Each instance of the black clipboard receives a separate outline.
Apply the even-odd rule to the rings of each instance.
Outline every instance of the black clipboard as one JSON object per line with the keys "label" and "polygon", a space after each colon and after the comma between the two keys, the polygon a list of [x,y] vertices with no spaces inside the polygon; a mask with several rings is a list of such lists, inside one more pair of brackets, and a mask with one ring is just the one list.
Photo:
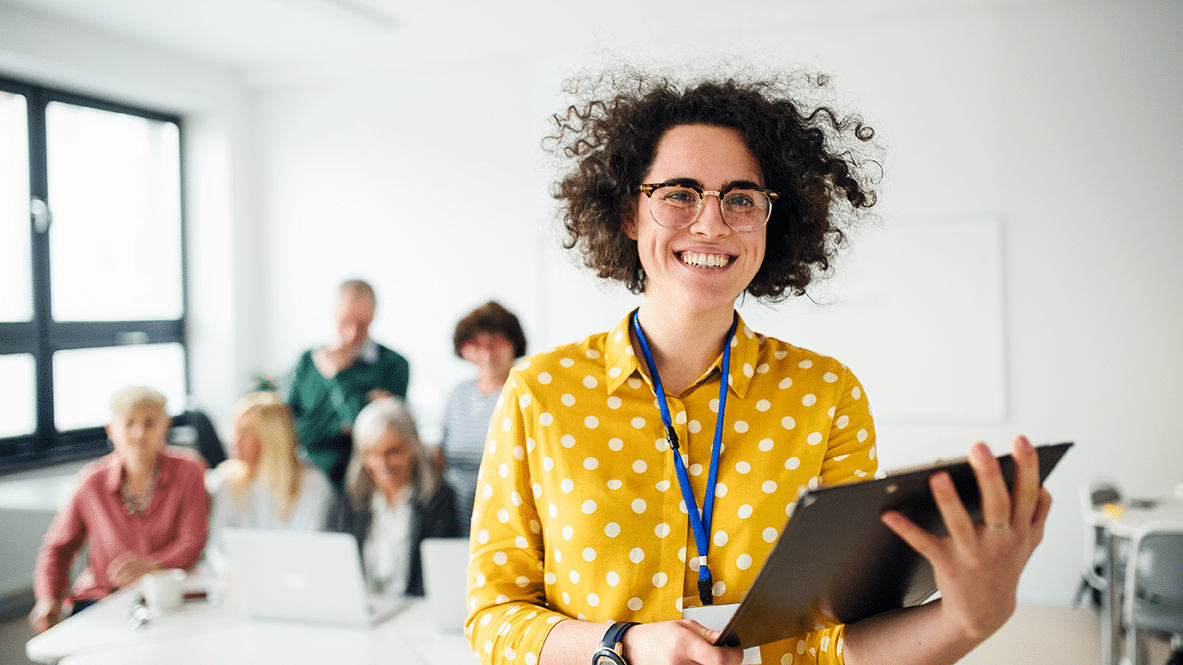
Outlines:
{"label": "black clipboard", "polygon": [[[937,591],[930,564],[882,523],[879,515],[888,510],[898,510],[931,533],[947,534],[927,481],[934,472],[948,470],[975,523],[981,518],[979,489],[968,461],[963,459],[893,472],[884,478],[819,488],[805,492],[753,584],[714,644],[748,648],[796,636],[838,623],[852,623],[886,611],[921,604]],[[1073,443],[1038,445],[1041,483]],[[1008,487],[1013,487],[1014,459],[1008,454],[998,459]]]}

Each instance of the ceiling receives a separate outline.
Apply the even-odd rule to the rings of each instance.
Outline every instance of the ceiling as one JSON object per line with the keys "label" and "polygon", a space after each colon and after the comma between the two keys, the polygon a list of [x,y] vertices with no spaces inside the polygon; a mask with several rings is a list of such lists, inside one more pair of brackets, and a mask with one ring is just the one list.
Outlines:
{"label": "ceiling", "polygon": [[238,71],[249,83],[266,84],[330,71],[346,63],[368,62],[411,66],[424,61],[454,60],[577,45],[609,50],[622,43],[647,44],[660,48],[674,42],[692,48],[723,23],[733,28],[746,22],[825,25],[889,14],[962,11],[984,6],[1073,1],[1069,0],[779,0],[732,0],[724,12],[711,0],[683,0],[673,12],[665,4],[641,5],[635,0],[433,0],[413,2],[409,0],[0,0],[0,4],[22,6],[196,57]]}
{"label": "ceiling", "polygon": [[499,25],[513,25],[527,17],[515,16],[522,3],[517,0],[431,0],[425,3],[400,0],[0,0],[9,4],[23,6],[188,55],[239,71],[249,80],[258,81],[297,76],[369,56],[391,58],[434,57],[450,49],[505,48],[489,30]]}

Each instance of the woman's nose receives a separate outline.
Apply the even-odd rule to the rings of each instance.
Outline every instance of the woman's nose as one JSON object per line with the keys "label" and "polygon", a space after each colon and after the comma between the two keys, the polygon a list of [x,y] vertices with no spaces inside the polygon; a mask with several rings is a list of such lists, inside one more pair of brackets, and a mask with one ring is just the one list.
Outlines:
{"label": "woman's nose", "polygon": [[728,235],[732,230],[723,219],[720,201],[717,195],[710,193],[704,195],[701,210],[697,218],[689,228],[694,233],[710,237],[718,237]]}

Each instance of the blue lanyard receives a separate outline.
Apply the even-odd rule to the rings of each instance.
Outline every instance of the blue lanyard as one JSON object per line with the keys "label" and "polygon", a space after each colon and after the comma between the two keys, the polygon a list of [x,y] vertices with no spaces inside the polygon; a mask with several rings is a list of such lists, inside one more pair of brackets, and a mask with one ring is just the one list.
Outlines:
{"label": "blue lanyard", "polygon": [[693,530],[699,555],[699,571],[698,588],[700,601],[704,606],[713,604],[713,581],[707,562],[710,541],[709,536],[717,479],[718,462],[721,449],[729,375],[731,341],[736,331],[739,316],[733,315],[732,325],[725,340],[721,368],[718,412],[707,483],[701,515],[691,487],[686,468],[679,451],[679,444],[669,411],[668,400],[645,336],[639,324],[638,314],[635,309],[630,320],[654,384],[655,391],[661,398],[658,402],[668,442],[672,452],[680,486]]}

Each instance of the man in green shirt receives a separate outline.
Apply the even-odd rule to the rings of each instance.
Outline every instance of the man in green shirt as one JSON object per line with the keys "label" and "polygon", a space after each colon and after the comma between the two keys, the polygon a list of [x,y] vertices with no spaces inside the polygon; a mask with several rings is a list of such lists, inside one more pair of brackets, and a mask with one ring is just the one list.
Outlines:
{"label": "man in green shirt", "polygon": [[375,315],[376,299],[372,287],[363,280],[348,280],[341,285],[336,309],[337,339],[335,344],[306,351],[301,357],[290,378],[286,399],[294,414],[300,441],[309,461],[323,470],[338,490],[342,488],[344,476],[352,449],[351,434],[353,421],[364,406],[373,399],[393,395],[405,400],[409,377],[409,364],[401,355],[369,338],[369,327]]}

